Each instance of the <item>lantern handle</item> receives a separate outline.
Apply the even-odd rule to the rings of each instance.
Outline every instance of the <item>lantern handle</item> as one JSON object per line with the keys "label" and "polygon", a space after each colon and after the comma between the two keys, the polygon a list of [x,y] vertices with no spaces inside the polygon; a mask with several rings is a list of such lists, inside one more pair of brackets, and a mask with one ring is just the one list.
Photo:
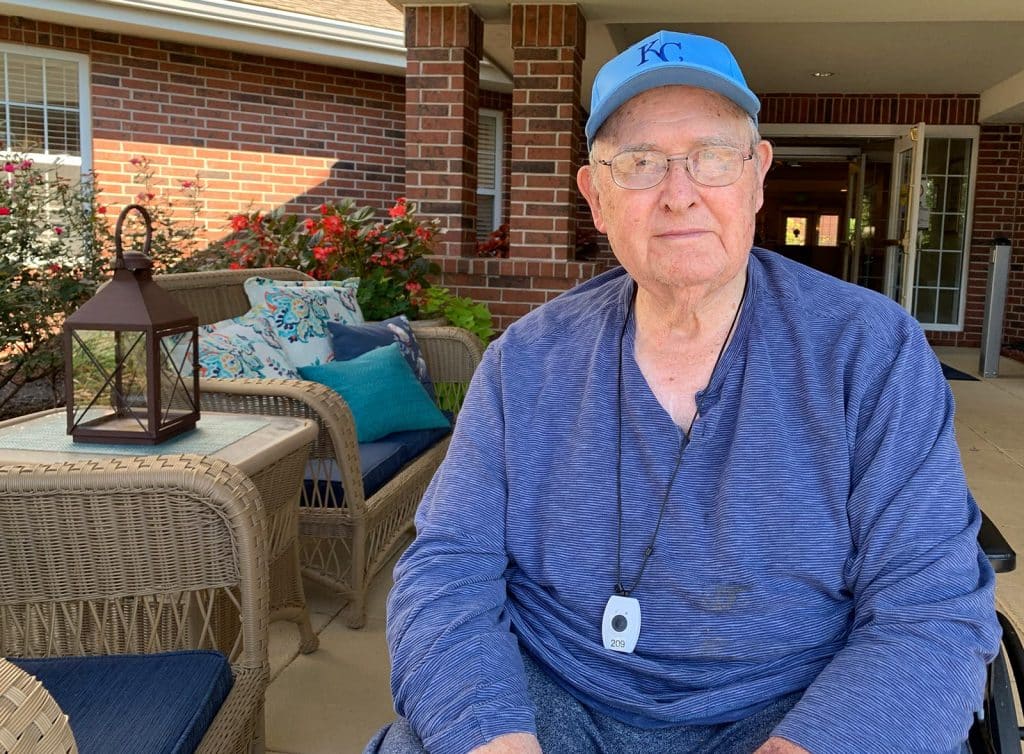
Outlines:
{"label": "lantern handle", "polygon": [[115,227],[115,260],[114,269],[122,269],[126,267],[122,245],[122,227],[125,220],[132,211],[137,211],[142,217],[145,224],[145,236],[142,253],[148,257],[150,253],[153,231],[151,215],[146,208],[137,204],[132,204],[125,207],[118,216]]}

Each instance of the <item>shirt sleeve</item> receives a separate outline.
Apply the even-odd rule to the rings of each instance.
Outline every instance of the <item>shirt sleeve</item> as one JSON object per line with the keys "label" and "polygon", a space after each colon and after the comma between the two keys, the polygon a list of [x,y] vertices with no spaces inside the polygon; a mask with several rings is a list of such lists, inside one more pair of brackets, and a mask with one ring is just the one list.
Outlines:
{"label": "shirt sleeve", "polygon": [[847,641],[773,732],[817,754],[890,754],[894,752],[947,752],[958,750],[982,701],[987,663],[996,655],[1000,633],[994,610],[994,575],[976,540],[981,515],[966,486],[953,429],[953,398],[926,340],[915,325],[890,363],[880,364],[858,399],[852,390],[848,413],[852,468],[848,512],[854,547],[843,572],[846,586],[854,601],[854,621]]}
{"label": "shirt sleeve", "polygon": [[389,596],[387,635],[392,661],[392,690],[398,713],[406,717],[431,754],[463,754],[505,732],[535,732],[534,711],[528,695],[522,659],[504,611],[506,595],[505,572],[509,565],[505,544],[505,520],[507,504],[504,423],[502,415],[500,352],[492,345],[478,367],[460,414],[448,454],[427,490],[416,516],[417,537],[395,567],[395,584]]}

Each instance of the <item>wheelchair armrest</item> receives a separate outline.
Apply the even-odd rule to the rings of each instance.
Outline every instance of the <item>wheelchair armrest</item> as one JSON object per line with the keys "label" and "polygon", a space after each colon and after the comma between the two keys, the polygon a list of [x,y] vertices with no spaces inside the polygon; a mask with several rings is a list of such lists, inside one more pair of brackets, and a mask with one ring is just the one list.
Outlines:
{"label": "wheelchair armrest", "polygon": [[1013,571],[1015,567],[1015,552],[998,529],[982,510],[982,521],[978,536],[978,542],[989,561],[994,571],[998,573]]}

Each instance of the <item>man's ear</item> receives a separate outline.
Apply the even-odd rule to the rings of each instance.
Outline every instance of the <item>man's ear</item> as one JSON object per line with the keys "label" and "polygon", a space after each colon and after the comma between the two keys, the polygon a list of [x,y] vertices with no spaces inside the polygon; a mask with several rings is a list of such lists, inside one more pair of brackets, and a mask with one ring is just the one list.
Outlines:
{"label": "man's ear", "polygon": [[766,140],[761,140],[756,146],[754,151],[757,159],[758,171],[758,180],[755,203],[756,204],[755,211],[759,211],[763,204],[763,189],[767,173],[772,164],[773,158],[773,149],[770,143]]}
{"label": "man's ear", "polygon": [[607,233],[603,218],[599,193],[595,183],[592,167],[588,164],[584,164],[577,172],[577,184],[581,193],[585,198],[590,208],[595,227],[601,233]]}

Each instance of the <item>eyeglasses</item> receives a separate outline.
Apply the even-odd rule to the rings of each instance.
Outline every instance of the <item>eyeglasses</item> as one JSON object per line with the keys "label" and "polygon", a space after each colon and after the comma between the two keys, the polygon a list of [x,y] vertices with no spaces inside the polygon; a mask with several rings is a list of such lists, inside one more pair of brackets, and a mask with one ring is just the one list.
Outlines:
{"label": "eyeglasses", "polygon": [[613,180],[619,186],[626,189],[639,190],[651,188],[659,184],[666,177],[671,161],[683,161],[690,177],[698,184],[709,187],[723,187],[735,183],[742,174],[744,163],[753,157],[752,151],[745,153],[740,149],[732,146],[703,146],[683,155],[670,157],[661,152],[649,150],[628,150],[620,152],[608,160],[596,160],[600,164],[610,167]]}

